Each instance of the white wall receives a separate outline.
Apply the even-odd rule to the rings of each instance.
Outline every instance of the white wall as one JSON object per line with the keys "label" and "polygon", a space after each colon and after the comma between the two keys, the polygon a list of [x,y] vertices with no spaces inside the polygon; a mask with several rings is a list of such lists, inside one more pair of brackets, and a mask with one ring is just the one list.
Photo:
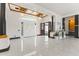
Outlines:
{"label": "white wall", "polygon": [[[59,30],[59,27],[62,26],[62,17],[61,16],[57,14],[52,11],[51,11],[48,9],[41,6],[37,4],[34,4],[30,3],[28,4],[24,4],[26,5],[21,4],[22,7],[22,5],[25,6],[30,9],[37,11],[42,12],[48,15],[47,17],[43,18],[43,19],[38,21],[38,23],[41,22],[46,22],[51,21],[53,15],[54,17],[54,22],[55,26],[54,30],[56,31]],[[59,23],[59,24],[58,25],[58,23]]]}
{"label": "white wall", "polygon": [[42,22],[46,22],[51,21],[51,17],[53,14],[54,18],[55,26],[55,30],[57,30],[60,25],[56,24],[59,22],[61,23],[61,21],[59,20],[61,20],[60,16],[56,14],[51,11],[49,11],[49,10],[35,4],[27,4],[29,3],[25,4],[22,3],[18,4],[17,5],[23,6],[30,9],[41,12],[46,13],[48,16],[46,18],[40,19],[38,17],[27,15],[22,15],[21,13],[15,12],[9,10],[8,4],[6,4],[6,21],[7,31],[7,35],[11,37],[18,36],[19,36],[18,30],[19,28],[18,22],[22,19],[20,18],[29,18],[27,19],[32,18],[35,20],[36,20],[37,28],[37,34],[40,34],[40,23]]}
{"label": "white wall", "polygon": [[18,24],[17,23],[20,17],[20,14],[15,12],[10,11],[7,3],[6,6],[6,28],[7,32],[6,30],[8,36],[10,37],[15,36],[19,35],[18,34],[17,30],[18,26]]}
{"label": "white wall", "polygon": [[[34,19],[34,21],[35,21],[37,25],[37,29],[36,30],[38,35],[40,31],[39,28],[40,30],[40,25],[38,24],[42,21],[40,19],[34,16],[22,14],[17,12],[10,11],[7,3],[6,5],[6,26],[7,34],[10,38],[11,37],[19,36],[18,29],[21,29],[19,27],[19,23],[22,19],[23,18]],[[21,5],[26,5],[24,4],[18,4]]]}

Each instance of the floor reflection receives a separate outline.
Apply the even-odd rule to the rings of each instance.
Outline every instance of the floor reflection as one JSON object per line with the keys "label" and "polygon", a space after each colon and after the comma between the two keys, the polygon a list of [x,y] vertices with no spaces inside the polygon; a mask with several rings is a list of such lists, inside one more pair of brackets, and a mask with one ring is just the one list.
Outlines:
{"label": "floor reflection", "polygon": [[45,45],[48,49],[48,36],[45,36]]}
{"label": "floor reflection", "polygon": [[35,36],[34,43],[35,49],[37,45],[37,36]]}
{"label": "floor reflection", "polygon": [[2,53],[0,53],[0,57],[1,55],[10,56],[32,56],[30,55],[35,56],[54,56],[55,54],[55,56],[59,55],[63,56],[64,55],[79,55],[78,51],[79,53],[79,45],[78,47],[79,43],[79,39],[71,37],[67,37],[67,39],[59,40],[58,41],[55,37],[55,39],[51,38],[48,38],[48,36],[36,36],[34,37],[24,38],[12,40],[10,40],[11,45],[10,50]]}

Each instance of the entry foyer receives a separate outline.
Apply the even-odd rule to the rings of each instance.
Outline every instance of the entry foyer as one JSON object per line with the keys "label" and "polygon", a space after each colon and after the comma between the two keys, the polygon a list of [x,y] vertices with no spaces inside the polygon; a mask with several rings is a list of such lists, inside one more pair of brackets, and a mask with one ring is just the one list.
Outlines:
{"label": "entry foyer", "polygon": [[[59,3],[0,3],[0,56],[73,56],[71,55],[76,56],[78,56],[79,55],[78,51],[79,53],[79,25],[78,27],[79,21],[79,13],[78,15],[79,8],[79,4],[75,3],[71,4],[72,3],[63,3],[65,4]],[[60,7],[62,8],[59,8]]]}

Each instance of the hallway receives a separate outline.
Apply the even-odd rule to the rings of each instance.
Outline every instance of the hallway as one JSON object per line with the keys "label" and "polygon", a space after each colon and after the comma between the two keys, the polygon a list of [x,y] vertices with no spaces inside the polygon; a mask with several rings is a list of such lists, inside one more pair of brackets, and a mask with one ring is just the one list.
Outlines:
{"label": "hallway", "polygon": [[23,41],[24,42],[23,45],[23,51],[20,49],[22,49],[21,46],[21,40],[20,39],[10,40],[11,44],[10,42],[11,45],[10,50],[5,52],[0,53],[0,57],[1,55],[5,56],[3,55],[7,56],[5,55],[10,56],[22,56],[20,55],[27,56],[31,55],[34,56],[68,56],[77,55],[75,56],[79,55],[78,51],[79,53],[79,45],[78,47],[79,43],[79,39],[75,38],[67,37],[69,38],[60,40],[59,38],[59,41],[56,37],[56,39],[49,38],[46,36],[37,36],[39,37],[34,37],[24,38]]}

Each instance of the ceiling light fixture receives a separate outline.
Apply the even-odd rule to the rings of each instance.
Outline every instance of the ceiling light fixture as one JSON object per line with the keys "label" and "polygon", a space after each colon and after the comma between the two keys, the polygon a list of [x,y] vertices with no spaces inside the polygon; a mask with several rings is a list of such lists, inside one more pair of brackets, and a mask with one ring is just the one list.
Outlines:
{"label": "ceiling light fixture", "polygon": [[13,11],[19,12],[22,13],[31,15],[43,18],[47,16],[46,14],[32,10],[31,10],[27,8],[22,7],[11,3],[8,4],[10,10]]}

